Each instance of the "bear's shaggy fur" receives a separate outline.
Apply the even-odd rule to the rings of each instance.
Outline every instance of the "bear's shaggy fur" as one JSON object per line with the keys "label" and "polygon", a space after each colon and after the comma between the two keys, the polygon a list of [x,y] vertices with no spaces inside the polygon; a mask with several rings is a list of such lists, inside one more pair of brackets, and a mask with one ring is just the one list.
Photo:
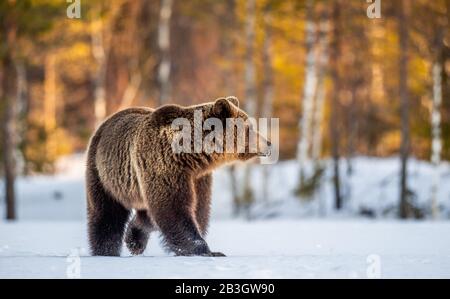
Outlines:
{"label": "bear's shaggy fur", "polygon": [[[144,251],[151,232],[160,229],[166,247],[178,255],[222,256],[224,254],[211,252],[204,238],[207,231],[210,210],[212,177],[210,172],[216,167],[235,160],[246,160],[255,157],[257,153],[173,153],[171,146],[175,131],[171,128],[172,120],[182,117],[194,122],[194,110],[202,110],[203,119],[214,117],[224,120],[228,118],[249,118],[240,108],[236,97],[219,98],[214,102],[194,106],[184,107],[176,105],[166,105],[154,110],[146,108],[132,108],[121,111],[111,116],[100,126],[92,137],[88,148],[86,176],[88,227],[90,248],[93,255],[119,256],[123,238],[132,254],[140,254]],[[133,210],[134,216],[129,220]]]}

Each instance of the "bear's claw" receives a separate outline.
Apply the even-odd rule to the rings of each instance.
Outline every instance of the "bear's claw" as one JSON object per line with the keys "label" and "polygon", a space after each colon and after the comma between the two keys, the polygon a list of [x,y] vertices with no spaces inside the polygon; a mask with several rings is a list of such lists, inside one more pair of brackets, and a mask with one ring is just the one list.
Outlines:
{"label": "bear's claw", "polygon": [[132,255],[138,255],[142,254],[145,250],[145,246],[142,245],[142,244],[135,242],[130,242],[125,244],[127,244],[127,247]]}
{"label": "bear's claw", "polygon": [[226,257],[226,255],[220,252],[212,252],[212,254],[211,252],[212,256],[219,257]]}
{"label": "bear's claw", "polygon": [[214,257],[226,257],[226,255],[220,252],[209,252],[211,253],[204,254],[201,256]]}

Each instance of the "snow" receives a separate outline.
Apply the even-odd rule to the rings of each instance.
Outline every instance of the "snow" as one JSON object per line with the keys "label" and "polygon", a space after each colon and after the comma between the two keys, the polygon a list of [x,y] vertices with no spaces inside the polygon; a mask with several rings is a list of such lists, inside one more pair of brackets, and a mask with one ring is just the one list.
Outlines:
{"label": "snow", "polygon": [[0,225],[0,278],[66,278],[73,260],[69,255],[80,254],[80,278],[362,278],[373,277],[370,270],[375,266],[375,277],[388,278],[408,277],[413,278],[450,277],[450,239],[445,237],[450,230],[450,222],[382,222],[354,220],[275,220],[250,222],[235,220],[220,220],[212,223],[210,234],[207,240],[212,249],[224,252],[228,256],[223,258],[191,257],[175,257],[164,252],[159,244],[159,239],[157,235],[152,236],[148,248],[143,256],[133,257],[124,249],[121,257],[90,257],[87,252],[85,223],[79,221],[58,223],[50,222],[28,222],[8,223]]}
{"label": "snow", "polygon": [[[445,237],[450,233],[449,211],[450,197],[450,164],[442,163],[439,169],[441,182],[438,197],[442,212],[439,221],[399,221],[394,219],[395,213],[384,213],[388,209],[396,206],[398,194],[397,184],[398,159],[357,157],[354,162],[354,175],[345,182],[352,188],[343,213],[336,214],[332,209],[330,173],[325,173],[324,186],[315,201],[300,200],[293,195],[298,178],[298,165],[292,161],[280,162],[273,166],[255,165],[252,178],[256,193],[257,202],[251,212],[252,222],[231,217],[231,200],[228,172],[224,169],[217,171],[214,177],[212,223],[207,240],[212,250],[224,252],[227,256],[223,258],[191,257],[175,257],[161,249],[158,233],[153,235],[144,256],[132,257],[124,247],[121,257],[89,257],[86,233],[83,154],[63,158],[58,164],[59,172],[53,176],[20,177],[17,184],[19,222],[0,222],[0,278],[254,278],[432,278],[450,278],[450,238]],[[428,162],[410,160],[410,186],[417,195],[417,203],[422,206],[429,206],[433,168]],[[261,202],[261,167],[270,167],[269,202]],[[357,212],[363,207],[375,211],[375,219],[362,218]],[[2,200],[0,211],[4,215],[4,204]]]}
{"label": "snow", "polygon": [[[269,202],[257,201],[252,210],[252,217],[257,218],[291,218],[295,219],[308,217],[329,216],[336,217],[334,209],[331,167],[327,167],[323,180],[323,186],[313,201],[301,200],[293,194],[297,186],[299,173],[298,164],[294,161],[282,161],[273,166],[261,165],[255,165],[252,180],[253,190],[257,199],[262,198],[263,183],[262,174],[262,167],[270,167],[269,176]],[[353,175],[349,177],[345,174],[346,161],[341,161],[341,169],[343,181],[343,191],[348,199],[344,203],[344,214],[355,217],[363,210],[370,210],[375,217],[392,219],[397,217],[397,211],[399,192],[399,176],[400,162],[398,158],[380,158],[356,157],[353,161]],[[425,210],[431,208],[431,199],[433,178],[435,169],[430,163],[414,159],[410,159],[408,170],[409,176],[409,188],[415,193],[417,206]],[[215,173],[215,204],[213,212],[216,218],[229,218],[231,213],[230,199],[231,195],[227,188],[230,184],[228,172],[222,170]],[[439,165],[440,183],[437,195],[437,202],[441,209],[441,218],[450,219],[450,163],[443,162]],[[238,175],[242,178],[243,173],[238,171]]]}

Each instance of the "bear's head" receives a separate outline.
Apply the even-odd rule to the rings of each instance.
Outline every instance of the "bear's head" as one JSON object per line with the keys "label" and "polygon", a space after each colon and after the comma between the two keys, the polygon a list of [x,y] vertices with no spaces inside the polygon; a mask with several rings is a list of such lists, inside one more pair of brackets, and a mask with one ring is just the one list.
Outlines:
{"label": "bear's head", "polygon": [[256,121],[248,116],[240,107],[239,101],[236,97],[230,96],[229,97],[219,98],[212,102],[186,107],[175,106],[171,105],[164,108],[165,116],[172,120],[171,127],[177,132],[172,143],[172,150],[182,154],[190,153],[203,156],[212,161],[222,163],[237,160],[245,161],[258,156],[267,156],[271,154],[271,143],[262,136],[256,129]]}
{"label": "bear's head", "polygon": [[241,160],[245,161],[258,156],[267,156],[271,154],[271,143],[264,137],[260,133],[257,129],[257,125],[256,120],[250,117],[245,111],[240,108],[239,100],[235,96],[230,96],[225,98],[220,98],[211,103],[211,117],[221,120],[223,127],[223,145],[225,158],[231,160]]}

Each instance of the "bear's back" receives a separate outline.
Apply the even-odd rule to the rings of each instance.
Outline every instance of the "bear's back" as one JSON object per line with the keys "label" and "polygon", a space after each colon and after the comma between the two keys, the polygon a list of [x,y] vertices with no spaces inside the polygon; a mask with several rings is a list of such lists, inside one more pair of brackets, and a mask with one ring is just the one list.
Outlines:
{"label": "bear's back", "polygon": [[100,149],[108,150],[121,145],[126,145],[131,142],[137,131],[144,120],[150,118],[154,110],[149,108],[142,108],[138,107],[136,108],[130,108],[117,112],[105,120],[98,129],[95,135],[100,135],[99,145]]}

